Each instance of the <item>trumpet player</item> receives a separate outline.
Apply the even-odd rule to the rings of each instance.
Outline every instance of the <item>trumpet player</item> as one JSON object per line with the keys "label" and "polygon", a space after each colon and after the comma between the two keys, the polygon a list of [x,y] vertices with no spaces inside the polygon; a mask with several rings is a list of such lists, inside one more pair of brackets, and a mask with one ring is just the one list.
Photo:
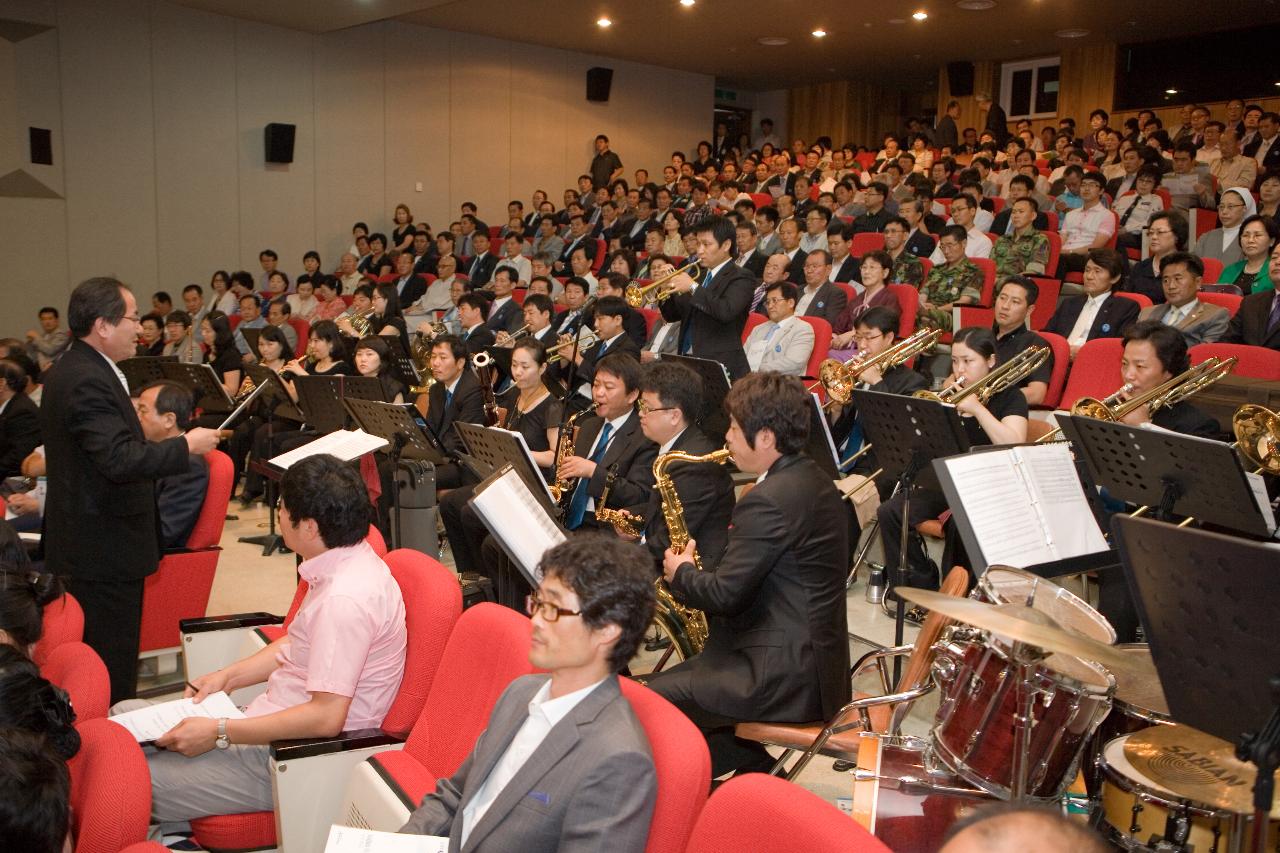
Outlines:
{"label": "trumpet player", "polygon": [[578,350],[575,355],[577,377],[583,380],[577,392],[583,398],[591,398],[593,391],[593,379],[599,363],[602,358],[615,353],[625,354],[639,360],[639,348],[626,332],[624,325],[626,315],[630,308],[621,297],[611,295],[599,299],[595,305],[592,321],[598,340],[592,347]]}
{"label": "trumpet player", "polygon": [[512,348],[520,339],[536,340],[545,347],[555,342],[554,331],[552,327],[553,303],[549,297],[539,292],[527,295],[522,306],[523,326],[514,333],[509,333],[504,330],[496,334],[495,346]]}

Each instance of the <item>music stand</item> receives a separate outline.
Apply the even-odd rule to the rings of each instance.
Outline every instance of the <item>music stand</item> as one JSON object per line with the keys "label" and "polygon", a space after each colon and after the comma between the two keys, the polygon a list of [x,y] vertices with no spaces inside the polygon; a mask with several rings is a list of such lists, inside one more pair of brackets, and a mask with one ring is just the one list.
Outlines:
{"label": "music stand", "polygon": [[1174,512],[1260,538],[1270,538],[1275,522],[1267,518],[1256,495],[1233,447],[1222,442],[1158,429],[1139,428],[1126,424],[1080,416],[1057,415],[1059,425],[1100,486],[1117,499],[1154,508],[1154,517],[1167,522]]}
{"label": "music stand", "polygon": [[[1229,742],[1240,742],[1236,758],[1258,764],[1254,806],[1269,813],[1277,748],[1273,740],[1278,730],[1275,691],[1280,668],[1276,660],[1273,634],[1276,610],[1280,600],[1280,547],[1202,530],[1177,528],[1155,521],[1118,515],[1111,521],[1126,577],[1142,621],[1161,682],[1167,685],[1196,685],[1196,690],[1165,690],[1172,719]],[[1255,832],[1268,823],[1255,817]],[[1262,737],[1241,734],[1262,732]]]}
{"label": "music stand", "polygon": [[422,380],[416,364],[406,350],[399,336],[381,336],[386,343],[390,352],[392,364],[398,379],[405,384],[406,389],[420,385]]}
{"label": "music stand", "polygon": [[384,401],[384,391],[381,381],[372,377],[335,376],[296,376],[293,381],[298,394],[298,405],[305,418],[305,422],[315,428],[318,433],[323,435],[346,427],[349,415],[343,404],[344,399]]}
{"label": "music stand", "polygon": [[[251,355],[256,359],[259,357],[259,342],[263,327],[257,328],[246,328],[238,330],[245,341]],[[292,355],[291,352],[286,355]]]}
{"label": "music stand", "polygon": [[203,364],[198,365],[175,362],[161,362],[161,368],[164,378],[175,382],[191,390],[195,396],[198,406],[206,411],[229,412],[235,408],[235,404],[217,377],[211,365]]}
{"label": "music stand", "polygon": [[532,457],[522,435],[503,429],[456,421],[454,425],[472,458],[485,467],[481,479],[506,466],[513,468],[533,494],[550,514],[555,515],[558,511],[547,484]]}
{"label": "music stand", "polygon": [[533,588],[537,589],[541,579],[538,572],[538,566],[543,552],[566,540],[566,531],[528,488],[524,480],[510,466],[503,466],[476,486],[469,503],[496,542],[511,559]]}
{"label": "music stand", "polygon": [[724,365],[714,360],[685,355],[669,354],[661,354],[660,359],[687,366],[702,378],[702,408],[695,422],[712,441],[723,442],[729,426],[729,420],[724,408],[724,400],[731,386],[731,379]]}
{"label": "music stand", "polygon": [[117,366],[125,376],[129,387],[130,396],[136,396],[140,389],[151,382],[165,378],[162,367],[163,363],[178,363],[178,356],[136,356],[118,362]]}
{"label": "music stand", "polygon": [[266,386],[268,390],[264,391],[261,400],[262,407],[267,409],[268,415],[274,414],[279,417],[300,422],[305,418],[291,400],[279,374],[259,364],[245,364],[243,369],[248,377],[259,387]]}
{"label": "music stand", "polygon": [[[364,432],[387,440],[389,444],[388,454],[394,471],[400,470],[403,457],[428,461],[437,466],[445,463],[445,458],[437,448],[432,437],[416,423],[405,406],[356,398],[346,398],[343,403],[348,412]],[[391,529],[394,549],[400,547],[401,531],[401,513],[400,482],[398,477],[393,477],[392,495],[394,524]]]}
{"label": "music stand", "polygon": [[816,393],[809,393],[810,422],[809,433],[805,451],[832,480],[840,479],[842,475],[839,471],[839,460],[833,438],[823,412],[822,405]]}
{"label": "music stand", "polygon": [[[885,474],[897,479],[904,498],[901,530],[899,564],[896,569],[895,586],[905,586],[907,576],[911,489],[918,474],[934,459],[961,454],[969,450],[969,440],[955,406],[925,399],[860,389],[853,391],[853,400],[862,419],[866,439],[877,446],[877,459]],[[899,598],[895,619],[895,647],[903,644],[906,604]],[[894,665],[894,682],[900,678],[901,659],[897,658]]]}

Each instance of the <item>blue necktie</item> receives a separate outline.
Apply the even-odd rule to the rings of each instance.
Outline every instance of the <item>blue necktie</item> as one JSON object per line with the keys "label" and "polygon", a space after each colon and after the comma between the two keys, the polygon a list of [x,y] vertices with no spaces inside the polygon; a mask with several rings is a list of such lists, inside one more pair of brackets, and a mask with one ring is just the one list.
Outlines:
{"label": "blue necktie", "polygon": [[450,406],[454,395],[451,390],[446,389],[445,394],[445,405],[446,409]]}
{"label": "blue necktie", "polygon": [[[568,512],[566,516],[566,527],[570,530],[576,530],[583,522],[589,497],[587,488],[588,480],[582,477],[578,482],[573,494]],[[593,463],[600,464],[605,454],[612,431],[612,424],[605,422],[595,449],[590,458]]]}

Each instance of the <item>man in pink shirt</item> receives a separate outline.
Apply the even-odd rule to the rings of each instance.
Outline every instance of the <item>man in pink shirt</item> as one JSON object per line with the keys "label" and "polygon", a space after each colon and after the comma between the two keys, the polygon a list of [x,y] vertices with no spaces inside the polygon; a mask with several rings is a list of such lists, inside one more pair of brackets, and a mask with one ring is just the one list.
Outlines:
{"label": "man in pink shirt", "polygon": [[170,823],[202,816],[273,810],[272,790],[268,774],[269,744],[275,740],[334,736],[344,730],[378,727],[393,703],[403,672],[406,647],[405,611],[400,590],[385,564],[364,540],[369,524],[368,492],[356,470],[331,456],[317,455],[297,463],[286,472],[281,485],[280,523],[285,544],[303,559],[298,571],[310,588],[286,635],[253,655],[220,670],[194,679],[186,694],[199,701],[215,691],[230,691],[266,681],[266,690],[245,709],[246,719],[187,718],[154,742],[162,750],[148,754],[153,790],[152,821]]}

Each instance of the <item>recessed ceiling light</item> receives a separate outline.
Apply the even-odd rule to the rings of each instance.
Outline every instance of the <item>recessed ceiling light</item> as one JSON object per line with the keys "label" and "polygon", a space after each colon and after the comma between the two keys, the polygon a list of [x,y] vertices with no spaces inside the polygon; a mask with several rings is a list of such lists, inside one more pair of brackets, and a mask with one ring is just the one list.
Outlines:
{"label": "recessed ceiling light", "polygon": [[691,7],[691,6],[695,5],[696,0],[680,0],[680,5],[687,7]]}
{"label": "recessed ceiling light", "polygon": [[1071,28],[1055,31],[1055,37],[1070,39],[1081,38],[1089,35],[1090,30],[1079,28]]}
{"label": "recessed ceiling light", "polygon": [[758,39],[758,43],[765,46],[783,46],[789,44],[789,39],[784,37],[762,37]]}
{"label": "recessed ceiling light", "polygon": [[1275,85],[1275,86],[1280,87],[1280,82],[1276,82]]}
{"label": "recessed ceiling light", "polygon": [[958,8],[971,11],[978,11],[987,10],[995,7],[995,0],[960,0],[956,4]]}
{"label": "recessed ceiling light", "polygon": [[812,31],[812,35],[816,38],[823,38],[827,36],[827,31],[819,27]]}
{"label": "recessed ceiling light", "polygon": [[612,20],[606,17],[600,17],[596,22],[598,26],[602,28],[609,28],[612,24]]}
{"label": "recessed ceiling light", "polygon": [[928,17],[928,13],[922,10],[913,13],[912,18],[917,21],[925,21]]}
{"label": "recessed ceiling light", "polygon": [[1170,88],[1165,90],[1165,93],[1169,95],[1174,95],[1178,94],[1178,90],[1175,88]]}

